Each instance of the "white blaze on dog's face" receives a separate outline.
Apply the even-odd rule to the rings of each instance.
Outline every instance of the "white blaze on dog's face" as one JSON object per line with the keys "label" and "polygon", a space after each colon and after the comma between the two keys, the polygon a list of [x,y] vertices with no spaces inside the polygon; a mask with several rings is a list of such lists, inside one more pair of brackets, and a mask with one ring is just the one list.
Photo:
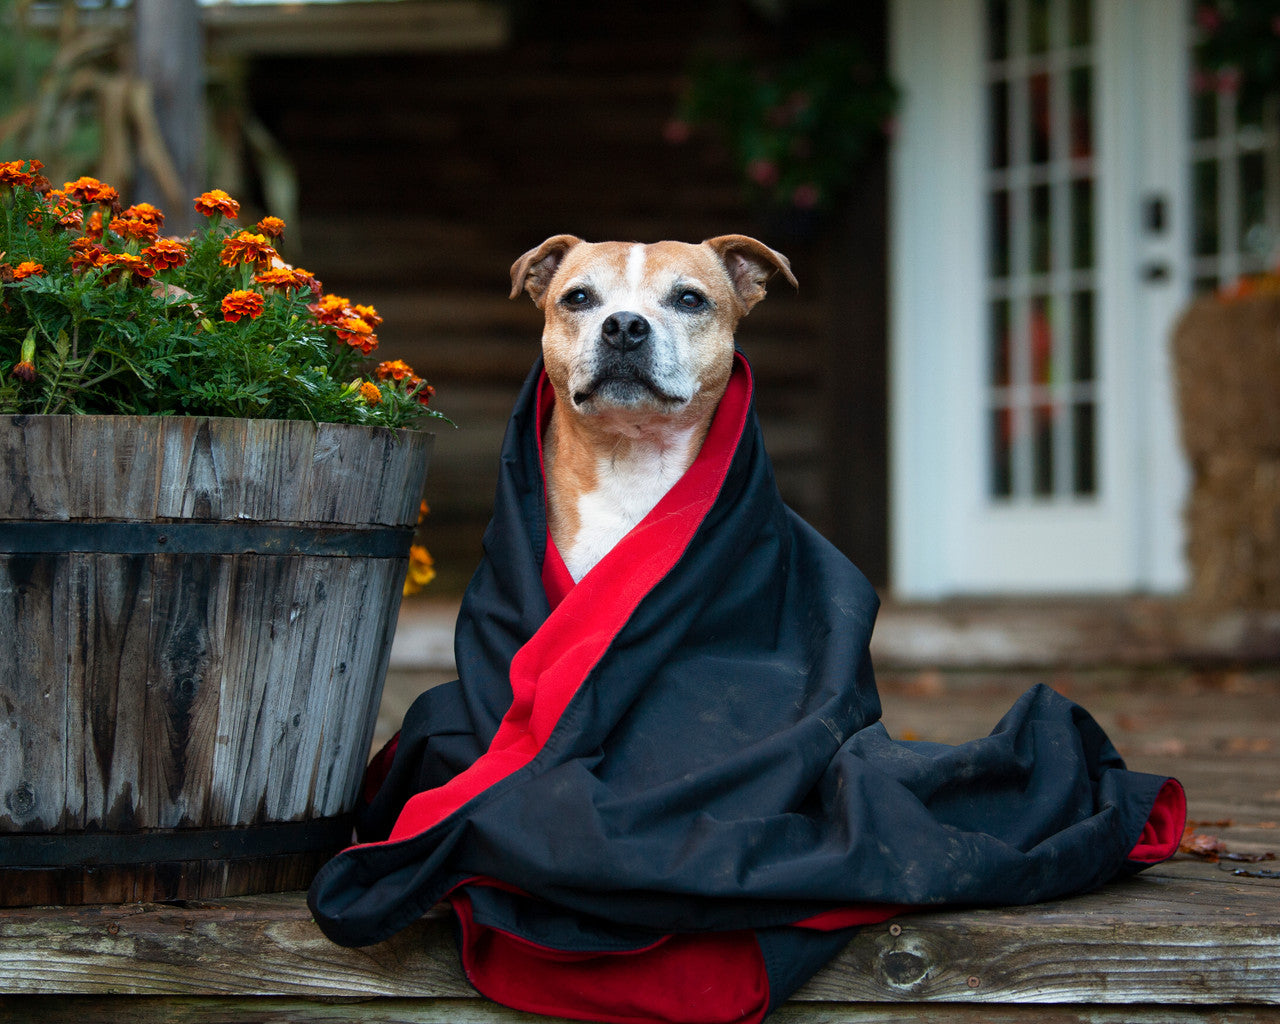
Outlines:
{"label": "white blaze on dog's face", "polygon": [[698,245],[666,241],[650,245],[617,242],[587,243],[570,236],[556,236],[523,257],[513,268],[513,295],[527,289],[544,313],[543,357],[559,403],[566,403],[603,430],[637,438],[660,425],[694,424],[709,414],[722,394],[732,369],[736,322],[763,296],[765,279],[778,269],[793,281],[785,258],[745,236],[725,236]]}
{"label": "white blaze on dog's face", "polygon": [[756,240],[740,235],[721,236],[696,245],[669,241],[648,245],[614,242],[592,244],[561,234],[525,254],[512,266],[512,298],[526,290],[546,315],[542,341],[545,370],[557,397],[544,437],[548,526],[574,580],[580,579],[651,510],[694,461],[732,372],[736,324],[765,295],[765,281],[777,271],[795,285],[787,259]]}

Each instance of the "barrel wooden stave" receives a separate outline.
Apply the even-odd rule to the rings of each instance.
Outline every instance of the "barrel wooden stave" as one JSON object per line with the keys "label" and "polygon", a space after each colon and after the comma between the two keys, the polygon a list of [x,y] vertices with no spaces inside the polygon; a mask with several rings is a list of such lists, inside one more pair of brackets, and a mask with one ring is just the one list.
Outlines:
{"label": "barrel wooden stave", "polygon": [[[221,552],[194,554],[59,551],[0,554],[0,637],[13,637],[15,658],[0,660],[0,834],[79,833],[198,829],[334,818],[351,810],[374,727],[405,567],[403,558]],[[414,432],[278,421],[112,417],[15,417],[0,422],[0,461],[12,484],[0,496],[0,538],[9,522],[225,523],[349,530],[407,529],[415,523],[431,437]],[[55,893],[59,901],[212,896],[303,884],[328,853],[302,852],[256,858],[159,861],[155,865],[0,868],[0,905],[36,901]]]}

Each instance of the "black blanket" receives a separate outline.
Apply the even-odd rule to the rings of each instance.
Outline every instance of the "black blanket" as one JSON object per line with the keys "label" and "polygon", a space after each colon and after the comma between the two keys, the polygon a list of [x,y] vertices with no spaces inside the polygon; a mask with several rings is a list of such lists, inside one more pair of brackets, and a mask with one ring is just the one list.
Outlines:
{"label": "black blanket", "polygon": [[532,1011],[607,1021],[759,1021],[848,940],[848,930],[918,906],[1025,904],[1085,891],[1172,854],[1181,835],[1186,802],[1175,781],[1128,771],[1101,729],[1083,710],[1044,686],[1028,691],[985,738],[957,746],[893,740],[882,724],[868,649],[878,598],[854,566],[782,503],[752,407],[750,371],[741,357],[698,461],[652,513],[575,587],[548,538],[540,446],[541,425],[553,398],[539,364],[530,374],[509,426],[484,559],[464,598],[455,638],[459,681],[429,690],[411,707],[399,736],[372,764],[357,844],[326,865],[311,886],[310,905],[324,933],[345,946],[378,943],[447,897],[458,916],[462,961],[475,987],[501,1002]]}

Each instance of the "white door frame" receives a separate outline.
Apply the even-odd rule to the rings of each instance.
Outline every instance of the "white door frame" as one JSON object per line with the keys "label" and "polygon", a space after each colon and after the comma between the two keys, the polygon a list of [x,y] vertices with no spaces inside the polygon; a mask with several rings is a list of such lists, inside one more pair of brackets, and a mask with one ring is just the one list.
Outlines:
{"label": "white door frame", "polygon": [[[891,68],[904,94],[892,158],[890,270],[891,578],[898,597],[928,599],[963,593],[1178,591],[1185,583],[1181,513],[1186,475],[1177,442],[1168,338],[1172,320],[1190,293],[1186,159],[1186,19],[1172,15],[1169,0],[1096,0],[1097,224],[1100,467],[1097,498],[1014,508],[988,498],[984,441],[986,348],[986,91],[984,73],[984,0],[890,0]],[[1159,235],[1140,229],[1144,202],[1162,196],[1166,227]],[[1158,267],[1158,281],[1143,275]]]}

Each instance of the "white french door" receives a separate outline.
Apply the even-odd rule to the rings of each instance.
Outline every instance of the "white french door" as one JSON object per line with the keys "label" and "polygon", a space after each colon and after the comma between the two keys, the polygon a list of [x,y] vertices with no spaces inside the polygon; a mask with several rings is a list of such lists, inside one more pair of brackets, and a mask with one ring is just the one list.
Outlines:
{"label": "white french door", "polygon": [[1186,148],[1187,40],[1183,6],[1168,0],[895,0],[892,6],[893,68],[905,95],[894,152],[892,271],[893,584],[903,597],[936,597],[954,593],[1110,592],[1177,589],[1183,582],[1180,515],[1184,476],[1177,445],[1167,341],[1173,319],[1189,294]]}

